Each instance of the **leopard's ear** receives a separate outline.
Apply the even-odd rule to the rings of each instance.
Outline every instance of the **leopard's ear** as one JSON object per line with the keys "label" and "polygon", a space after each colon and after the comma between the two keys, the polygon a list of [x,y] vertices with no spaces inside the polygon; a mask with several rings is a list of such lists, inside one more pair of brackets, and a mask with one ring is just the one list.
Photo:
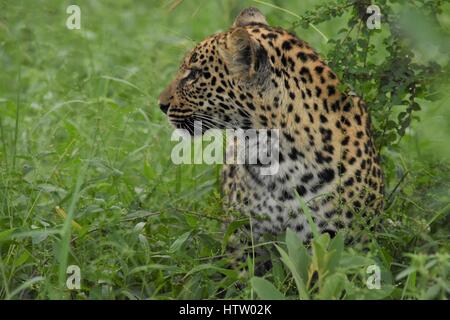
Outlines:
{"label": "leopard's ear", "polygon": [[266,50],[256,41],[252,38],[246,29],[241,27],[236,28],[231,30],[227,36],[225,45],[221,50],[228,67],[229,67],[231,72],[236,74],[246,80],[257,80],[258,82],[266,77],[270,69],[270,67]]}
{"label": "leopard's ear", "polygon": [[234,22],[232,27],[241,27],[252,24],[261,24],[268,25],[268,24],[264,15],[258,9],[253,7],[249,7],[241,11],[239,15],[236,18]]}

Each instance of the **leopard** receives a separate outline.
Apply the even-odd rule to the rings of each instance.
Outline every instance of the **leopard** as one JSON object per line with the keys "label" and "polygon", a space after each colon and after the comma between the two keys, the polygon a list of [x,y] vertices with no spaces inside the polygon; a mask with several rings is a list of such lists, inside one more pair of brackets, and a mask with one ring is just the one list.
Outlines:
{"label": "leopard", "polygon": [[[221,130],[228,128],[277,130],[279,141],[279,169],[274,175],[261,174],[261,164],[224,164],[222,170],[222,189],[225,208],[236,210],[249,217],[253,237],[258,240],[265,234],[280,235],[289,228],[306,244],[313,239],[313,223],[319,235],[326,233],[333,237],[340,231],[367,230],[368,225],[377,225],[373,218],[381,215],[384,202],[384,185],[379,152],[375,145],[368,108],[363,99],[343,86],[338,76],[310,45],[290,31],[269,25],[265,16],[255,7],[243,9],[228,30],[207,37],[185,55],[174,79],[160,94],[158,102],[160,108],[175,128],[186,129],[192,134],[194,120],[203,120],[209,127]],[[347,240],[354,241],[356,232],[348,232]]]}

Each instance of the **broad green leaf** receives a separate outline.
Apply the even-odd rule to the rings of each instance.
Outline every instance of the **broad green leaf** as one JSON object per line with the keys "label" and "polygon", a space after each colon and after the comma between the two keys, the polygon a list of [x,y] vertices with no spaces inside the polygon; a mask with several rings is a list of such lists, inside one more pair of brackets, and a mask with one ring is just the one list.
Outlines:
{"label": "broad green leaf", "polygon": [[260,298],[264,300],[282,300],[286,299],[284,295],[277,289],[276,289],[274,285],[265,279],[263,278],[258,277],[254,277],[250,280],[252,287]]}
{"label": "broad green leaf", "polygon": [[13,229],[8,229],[0,232],[0,242],[10,240],[10,238],[13,233],[16,229],[17,228],[11,228]]}
{"label": "broad green leaf", "polygon": [[332,240],[329,247],[329,252],[328,271],[331,273],[335,271],[340,262],[344,247],[344,238],[341,232],[338,232],[334,238]]}
{"label": "broad green leaf", "polygon": [[26,249],[14,262],[14,265],[16,268],[20,266],[26,262],[28,260],[31,255],[30,254]]}
{"label": "broad green leaf", "polygon": [[320,277],[324,274],[326,266],[328,255],[328,254],[325,247],[323,247],[323,241],[320,241],[320,239],[313,239],[312,242],[312,261],[314,269],[318,271]]}
{"label": "broad green leaf", "polygon": [[289,256],[282,248],[275,244],[275,245],[281,256],[281,259],[283,262],[288,268],[292,274],[296,283],[300,299],[302,299],[309,300],[309,296],[307,290],[306,291],[306,286],[299,273],[296,268],[295,264]]}
{"label": "broad green leaf", "polygon": [[342,294],[342,292],[345,286],[345,281],[346,283],[347,279],[345,275],[340,273],[335,273],[325,278],[324,283],[319,293],[319,298],[321,299],[328,300],[332,299],[335,300],[340,298]]}
{"label": "broad green leaf", "polygon": [[363,283],[363,287],[356,286],[353,282],[349,281],[345,281],[344,286],[345,291],[345,295],[344,299],[353,300],[375,300],[384,299],[394,292],[395,287],[391,285],[384,285],[382,284],[380,289],[368,289]]}
{"label": "broad green leaf", "polygon": [[188,231],[180,236],[180,237],[173,242],[170,248],[170,251],[173,252],[179,251],[190,236],[192,232],[193,231]]}
{"label": "broad green leaf", "polygon": [[310,258],[306,249],[297,234],[290,229],[286,230],[286,242],[288,250],[288,253],[292,260],[294,265],[302,279],[305,284],[308,279],[308,270],[310,262]]}
{"label": "broad green leaf", "polygon": [[320,242],[321,247],[326,251],[330,243],[330,235],[328,233],[324,233],[322,234],[321,234],[317,237],[315,239],[319,244]]}
{"label": "broad green leaf", "polygon": [[345,253],[341,256],[340,262],[340,266],[341,268],[350,269],[360,268],[373,264],[372,260],[362,256]]}

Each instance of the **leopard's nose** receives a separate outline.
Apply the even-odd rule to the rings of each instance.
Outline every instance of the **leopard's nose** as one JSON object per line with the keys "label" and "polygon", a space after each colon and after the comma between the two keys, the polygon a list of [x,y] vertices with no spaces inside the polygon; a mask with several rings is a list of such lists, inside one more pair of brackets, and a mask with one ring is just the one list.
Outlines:
{"label": "leopard's nose", "polygon": [[162,112],[165,112],[163,113],[167,114],[167,112],[170,106],[170,102],[169,104],[164,104],[159,101],[161,100],[158,100],[158,103]]}

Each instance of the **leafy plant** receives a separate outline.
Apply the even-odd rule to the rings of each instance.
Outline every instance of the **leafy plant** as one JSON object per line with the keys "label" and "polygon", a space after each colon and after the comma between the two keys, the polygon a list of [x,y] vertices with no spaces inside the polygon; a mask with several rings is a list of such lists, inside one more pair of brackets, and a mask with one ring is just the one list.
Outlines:
{"label": "leafy plant", "polygon": [[[344,250],[344,238],[340,232],[331,241],[328,234],[322,234],[315,237],[312,241],[310,251],[305,247],[298,237],[292,230],[288,229],[286,233],[285,243],[286,249],[276,245],[282,261],[294,280],[297,295],[293,297],[293,291],[290,285],[282,284],[288,290],[283,294],[266,280],[258,277],[252,278],[252,285],[259,297],[264,298],[270,296],[276,297],[308,299],[381,299],[390,295],[394,289],[390,282],[391,277],[389,272],[375,260],[348,250]],[[370,266],[375,266],[381,270],[380,275],[382,283],[378,289],[366,284],[369,276],[366,272]]]}

